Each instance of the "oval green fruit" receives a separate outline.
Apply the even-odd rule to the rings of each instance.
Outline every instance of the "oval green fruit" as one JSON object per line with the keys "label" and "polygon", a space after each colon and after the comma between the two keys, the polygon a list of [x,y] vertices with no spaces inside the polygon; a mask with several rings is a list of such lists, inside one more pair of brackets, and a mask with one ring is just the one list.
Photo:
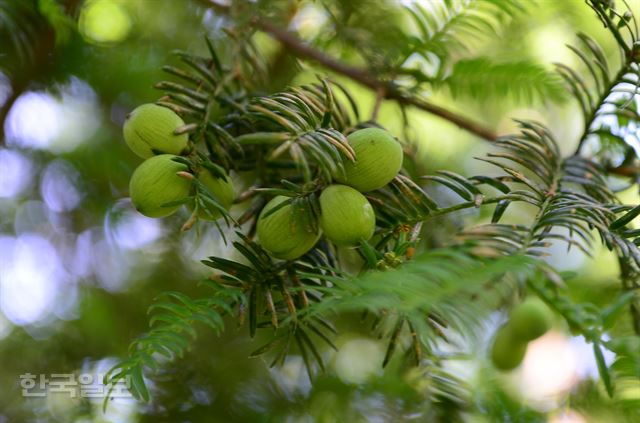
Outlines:
{"label": "oval green fruit", "polygon": [[515,307],[511,312],[509,320],[509,326],[513,336],[520,340],[528,342],[537,338],[543,335],[551,328],[553,317],[553,313],[543,301],[534,297],[530,297]]}
{"label": "oval green fruit", "polygon": [[136,209],[145,216],[152,217],[165,217],[175,212],[181,205],[167,207],[162,204],[183,199],[189,195],[191,187],[191,182],[175,174],[181,171],[188,172],[188,166],[171,160],[176,156],[167,154],[153,157],[143,162],[134,172],[130,180],[129,190],[132,201]]}
{"label": "oval green fruit", "polygon": [[301,256],[311,249],[316,243],[320,236],[319,232],[313,230],[303,217],[296,213],[291,204],[286,205],[267,216],[266,215],[269,211],[283,202],[289,199],[289,197],[279,196],[271,200],[263,209],[258,219],[257,226],[257,232],[260,243],[265,250],[275,257],[286,260],[292,260]]}
{"label": "oval green fruit", "polygon": [[525,355],[527,347],[527,343],[516,340],[510,331],[508,326],[502,326],[497,332],[492,344],[491,355],[491,360],[494,366],[498,369],[504,371],[512,370],[519,366]]}
{"label": "oval green fruit", "polygon": [[[232,205],[235,198],[235,192],[233,184],[231,180],[228,176],[222,177],[216,177],[208,169],[204,169],[198,174],[198,179],[224,208],[228,211]],[[220,211],[210,208],[206,209],[200,208],[198,212],[198,217],[207,220],[216,220],[222,216]],[[192,211],[194,206],[190,203],[189,207]]]}
{"label": "oval green fruit", "polygon": [[367,240],[371,238],[375,229],[375,214],[373,208],[364,195],[349,186],[335,184],[324,189],[319,199],[321,211],[320,225],[327,238],[337,245],[356,245],[362,240]]}
{"label": "oval green fruit", "polygon": [[163,153],[179,155],[188,148],[188,134],[175,135],[174,131],[185,124],[183,120],[175,113],[170,109],[153,104],[144,104],[133,110],[126,118],[123,128],[123,134],[126,143],[134,153],[143,158],[149,158],[154,156],[154,150]]}
{"label": "oval green fruit", "polygon": [[366,128],[351,133],[347,138],[355,153],[355,162],[345,161],[345,175],[337,175],[336,180],[357,189],[362,192],[368,192],[382,187],[389,183],[398,173],[402,166],[403,156],[402,147],[389,132],[378,128]]}

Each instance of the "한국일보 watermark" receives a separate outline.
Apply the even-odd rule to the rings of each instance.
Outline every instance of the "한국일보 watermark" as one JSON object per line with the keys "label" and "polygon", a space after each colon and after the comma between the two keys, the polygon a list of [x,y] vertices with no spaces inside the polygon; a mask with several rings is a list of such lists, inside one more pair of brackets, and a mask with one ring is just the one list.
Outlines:
{"label": "\ud55c\uad6d\uc77c\ubcf4 watermark", "polygon": [[72,398],[102,398],[108,394],[110,398],[133,398],[129,390],[131,383],[130,376],[120,380],[112,386],[107,386],[102,383],[103,375],[90,373],[76,374],[72,373],[66,374],[35,374],[27,373],[20,375],[20,382],[23,397],[45,397],[49,394],[55,393],[57,394],[62,393],[67,394]]}

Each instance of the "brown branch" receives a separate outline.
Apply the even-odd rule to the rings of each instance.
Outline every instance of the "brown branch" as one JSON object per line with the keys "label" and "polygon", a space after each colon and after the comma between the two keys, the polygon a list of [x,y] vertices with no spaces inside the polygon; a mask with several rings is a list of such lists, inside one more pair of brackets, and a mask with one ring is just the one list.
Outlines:
{"label": "brown branch", "polygon": [[376,120],[383,100],[384,100],[385,96],[385,92],[381,89],[380,89],[376,91],[376,97],[375,101],[371,115],[371,120],[375,121]]}
{"label": "brown branch", "polygon": [[[391,82],[379,80],[366,69],[348,65],[329,56],[307,44],[292,33],[270,22],[259,17],[254,17],[251,22],[252,26],[268,34],[285,46],[295,55],[317,62],[324,67],[349,78],[375,91],[384,93],[384,98],[395,101],[401,104],[415,107],[453,123],[459,127],[484,139],[493,142],[499,137],[494,131],[477,122],[420,98],[408,95],[400,90],[397,85]],[[219,13],[227,15],[231,13],[231,7],[212,0],[199,0]]]}
{"label": "brown branch", "polygon": [[299,56],[312,60],[333,71],[349,78],[377,92],[383,92],[386,99],[394,100],[401,104],[410,105],[449,121],[461,128],[478,136],[488,141],[495,141],[498,137],[495,132],[479,123],[422,99],[405,94],[393,83],[379,80],[370,74],[367,70],[342,63],[303,42],[293,34],[271,23],[255,17],[252,22],[255,27],[268,34],[287,47],[292,52]]}
{"label": "brown branch", "polygon": [[623,165],[623,166],[607,168],[607,173],[621,176],[632,177],[637,178],[640,174],[640,168],[632,165]]}

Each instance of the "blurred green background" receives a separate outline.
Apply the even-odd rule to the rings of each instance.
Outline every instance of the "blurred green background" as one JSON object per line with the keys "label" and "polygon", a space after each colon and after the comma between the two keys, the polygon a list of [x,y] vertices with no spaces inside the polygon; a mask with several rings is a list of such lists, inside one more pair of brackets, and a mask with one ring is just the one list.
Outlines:
{"label": "blurred green background", "polygon": [[[358,316],[343,316],[339,322],[341,351],[328,358],[329,370],[311,387],[300,357],[290,357],[284,367],[270,369],[265,361],[245,358],[261,343],[249,339],[246,329],[229,320],[227,333],[219,338],[202,327],[190,355],[168,366],[150,382],[154,400],[146,405],[127,398],[114,398],[105,415],[100,394],[92,398],[53,392],[41,397],[24,397],[21,374],[93,376],[95,390],[100,393],[100,375],[126,353],[129,341],[147,329],[146,309],[156,295],[168,289],[198,295],[197,281],[208,273],[198,261],[208,256],[233,254],[211,225],[204,224],[184,234],[178,230],[188,216],[187,210],[164,220],[147,219],[134,211],[128,199],[128,179],[139,161],[124,145],[120,129],[126,114],[138,105],[156,100],[160,95],[152,86],[165,78],[160,66],[176,62],[172,49],[204,54],[206,34],[224,49],[224,28],[229,22],[205,7],[206,2],[169,0],[0,0],[0,102],[3,131],[0,149],[0,422],[339,422],[383,422],[448,420],[446,415],[435,416],[421,398],[425,375],[379,369],[385,347],[358,325]],[[490,396],[501,407],[522,408],[521,421],[578,422],[618,422],[628,418],[604,399],[589,346],[579,337],[573,337],[560,327],[531,346],[522,369],[507,376],[496,375],[485,362],[486,342],[475,346],[465,364],[455,363],[455,371],[473,386],[478,399]],[[582,0],[521,0],[527,11],[506,22],[500,35],[476,40],[461,56],[485,55],[498,60],[533,60],[551,70],[554,62],[579,65],[564,44],[576,42],[576,32],[585,32],[600,42],[613,63],[620,62],[613,41]],[[568,99],[456,96],[446,88],[429,94],[432,100],[505,133],[515,129],[512,118],[532,118],[546,123],[554,131],[564,153],[572,152],[583,128],[577,105]],[[436,117],[410,109],[406,129],[397,104],[384,102],[378,120],[399,137],[416,143],[423,174],[443,168],[470,175],[488,169],[472,158],[490,150],[489,144]],[[618,290],[616,258],[602,250],[592,259],[559,245],[550,259],[559,269],[577,271],[575,298],[602,304]],[[255,38],[271,64],[274,77],[264,89],[272,92],[314,79],[322,69],[309,64],[300,65],[265,34]],[[270,2],[291,9],[289,26],[306,38],[319,38],[331,30],[317,2]],[[354,93],[365,116],[371,114],[375,94],[336,75]],[[432,231],[451,231],[462,222],[485,221],[491,217],[470,210]],[[364,10],[395,10],[408,1],[360,1],[352,3]],[[358,63],[356,53],[335,43],[327,48],[328,53]],[[495,421],[495,410],[468,416],[468,421]],[[634,190],[619,193],[625,203],[637,204],[640,200]],[[627,396],[640,399],[640,384],[629,385]],[[527,221],[529,210],[518,209],[511,218]],[[379,19],[378,35],[392,39]],[[499,318],[487,321],[487,338]],[[241,175],[234,175],[238,185],[246,184]],[[631,5],[640,12],[638,0]]]}

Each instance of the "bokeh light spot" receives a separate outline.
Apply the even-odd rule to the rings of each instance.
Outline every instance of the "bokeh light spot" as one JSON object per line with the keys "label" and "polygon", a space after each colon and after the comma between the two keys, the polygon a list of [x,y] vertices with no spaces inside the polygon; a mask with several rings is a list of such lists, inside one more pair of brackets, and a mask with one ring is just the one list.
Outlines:
{"label": "bokeh light spot", "polygon": [[529,344],[522,368],[523,388],[525,397],[536,403],[537,408],[544,410],[553,408],[558,405],[554,402],[564,393],[565,393],[579,381],[577,358],[568,339],[559,332],[552,331],[533,341]]}
{"label": "bokeh light spot", "polygon": [[82,34],[88,41],[100,44],[114,44],[123,40],[127,37],[131,29],[132,23],[131,19],[126,9],[116,2],[108,0],[95,0],[86,2],[81,11],[79,22],[79,27]]}
{"label": "bokeh light spot", "polygon": [[43,174],[41,185],[41,193],[44,200],[50,210],[57,212],[67,212],[76,208],[80,203],[82,199],[82,194],[78,187],[80,180],[80,174],[72,165],[67,162],[60,160],[56,160],[49,164]]}
{"label": "bokeh light spot", "polygon": [[94,135],[100,126],[100,114],[97,95],[90,85],[76,77],[71,76],[67,84],[55,87],[55,95],[42,91],[32,91],[22,94],[12,106],[5,122],[5,130],[7,145],[25,148],[48,150],[57,153],[71,151]]}
{"label": "bokeh light spot", "polygon": [[17,196],[28,187],[31,181],[31,176],[33,171],[31,162],[28,158],[16,151],[7,149],[0,149],[0,169],[3,169],[0,173],[0,198],[11,198]]}
{"label": "bokeh light spot", "polygon": [[367,339],[351,339],[341,346],[335,357],[334,366],[337,376],[346,383],[357,384],[363,383],[380,372],[382,362],[384,355],[384,351],[380,343]]}
{"label": "bokeh light spot", "polygon": [[98,99],[97,95],[91,86],[86,82],[72,75],[67,83],[59,87],[61,110],[63,122],[59,136],[53,139],[49,150],[56,152],[65,152],[74,150],[78,146],[92,137],[100,127],[101,121],[101,112],[98,103]]}
{"label": "bokeh light spot", "polygon": [[26,148],[43,149],[47,148],[51,141],[60,134],[62,123],[62,111],[60,106],[52,95],[41,92],[26,92],[19,97],[13,105],[7,117],[5,128],[6,139],[9,146],[17,146]]}
{"label": "bokeh light spot", "polygon": [[104,226],[105,232],[105,237],[114,243],[120,248],[131,250],[135,250],[148,245],[154,242],[162,236],[163,232],[161,224],[159,220],[146,217],[135,211],[129,199],[120,200],[106,213]]}
{"label": "bokeh light spot", "polygon": [[0,268],[0,306],[3,312],[12,323],[19,325],[33,324],[45,318],[54,305],[58,286],[65,275],[55,248],[48,240],[39,235],[31,234],[26,234],[14,239],[6,236],[0,243],[0,254],[3,258]]}

